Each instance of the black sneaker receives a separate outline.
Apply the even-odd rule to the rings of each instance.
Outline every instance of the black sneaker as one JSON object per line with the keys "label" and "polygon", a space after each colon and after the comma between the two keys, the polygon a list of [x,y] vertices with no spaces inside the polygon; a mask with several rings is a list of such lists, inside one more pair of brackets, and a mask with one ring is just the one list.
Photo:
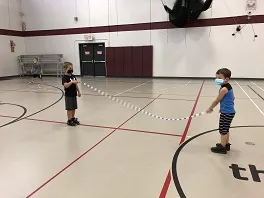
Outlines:
{"label": "black sneaker", "polygon": [[227,149],[220,144],[216,144],[218,145],[216,147],[212,147],[211,150],[212,152],[222,154],[227,154]]}
{"label": "black sneaker", "polygon": [[68,120],[67,125],[72,126],[76,126],[76,123],[72,120]]}
{"label": "black sneaker", "polygon": [[[231,147],[231,144],[229,143],[230,144],[226,144],[226,150],[229,151],[230,151]],[[219,143],[217,144],[216,145],[216,146],[220,146],[222,144]]]}
{"label": "black sneaker", "polygon": [[78,118],[72,118],[72,120],[76,125],[80,125],[80,121],[79,123]]}

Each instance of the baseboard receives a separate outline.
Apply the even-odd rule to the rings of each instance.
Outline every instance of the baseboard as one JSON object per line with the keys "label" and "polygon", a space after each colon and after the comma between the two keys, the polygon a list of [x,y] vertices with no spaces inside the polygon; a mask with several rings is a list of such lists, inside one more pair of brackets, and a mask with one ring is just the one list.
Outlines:
{"label": "baseboard", "polygon": [[19,75],[15,75],[11,76],[6,76],[0,77],[1,82],[3,80],[11,80],[11,79],[19,77]]}

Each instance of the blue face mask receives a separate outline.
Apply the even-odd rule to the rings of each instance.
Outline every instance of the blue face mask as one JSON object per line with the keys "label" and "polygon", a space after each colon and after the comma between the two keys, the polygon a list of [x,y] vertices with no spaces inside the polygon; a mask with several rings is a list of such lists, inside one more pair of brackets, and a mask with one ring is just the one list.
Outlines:
{"label": "blue face mask", "polygon": [[218,85],[222,85],[224,82],[224,80],[222,79],[215,79],[215,83]]}

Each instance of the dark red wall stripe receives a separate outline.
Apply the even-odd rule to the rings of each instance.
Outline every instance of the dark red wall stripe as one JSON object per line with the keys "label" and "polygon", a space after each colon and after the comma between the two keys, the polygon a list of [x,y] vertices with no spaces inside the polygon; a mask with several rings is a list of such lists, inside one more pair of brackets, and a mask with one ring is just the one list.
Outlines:
{"label": "dark red wall stripe", "polygon": [[[78,28],[62,29],[49,30],[31,31],[27,31],[24,35],[25,37],[34,36],[40,36],[61,35],[74,34],[97,33],[109,32],[124,31],[136,31],[147,30],[168,29],[177,28],[169,22],[165,21],[163,22],[142,23],[136,24],[132,24],[108,26],[94,27],[89,28],[89,27]],[[188,23],[186,27],[198,27],[217,26],[232,25],[236,24],[235,21],[239,24],[252,23],[264,23],[264,15],[259,15],[253,16],[251,20],[248,20],[246,15],[244,16],[228,17],[222,18],[204,19],[200,19],[194,22],[192,22]]]}
{"label": "dark red wall stripe", "polygon": [[[101,33],[105,32],[128,31],[153,30],[162,29],[166,29],[177,28],[167,21],[162,22],[142,23],[137,24],[115,25],[111,26],[89,27],[76,28],[60,29],[48,30],[28,31],[24,32],[20,31],[8,30],[0,29],[0,35],[4,35],[21,36],[25,37],[38,36],[66,35],[73,34]],[[237,23],[240,24],[253,23],[264,23],[264,15],[259,15],[253,16],[249,21],[246,15],[243,16],[227,17],[222,18],[202,19],[196,20],[198,21],[188,23],[186,27],[199,27],[216,26],[233,25]]]}
{"label": "dark red wall stripe", "polygon": [[115,77],[121,77],[123,76],[124,66],[124,58],[123,47],[119,47],[115,48]]}
{"label": "dark red wall stripe", "polygon": [[142,62],[143,58],[143,50],[142,46],[136,46],[138,47],[133,47],[133,77],[142,77],[143,71],[143,60]]}
{"label": "dark red wall stripe", "polygon": [[12,30],[0,29],[0,35],[12,36],[16,36],[21,37],[24,35],[24,32],[20,31]]}
{"label": "dark red wall stripe", "polygon": [[124,47],[124,76],[127,77],[132,77],[133,75],[133,47]]}
{"label": "dark red wall stripe", "polygon": [[142,76],[145,77],[152,77],[153,75],[153,46],[144,46],[142,47],[143,51],[143,61],[142,59],[143,65],[143,72]]}
{"label": "dark red wall stripe", "polygon": [[153,46],[135,46],[131,47],[129,46],[127,47],[107,47],[106,50],[106,58],[107,76],[110,77],[152,77],[153,75]]}
{"label": "dark red wall stripe", "polygon": [[109,77],[111,77],[115,76],[115,48],[111,47],[107,47],[109,48],[106,48],[106,65],[107,71],[106,73],[108,74],[105,74]]}

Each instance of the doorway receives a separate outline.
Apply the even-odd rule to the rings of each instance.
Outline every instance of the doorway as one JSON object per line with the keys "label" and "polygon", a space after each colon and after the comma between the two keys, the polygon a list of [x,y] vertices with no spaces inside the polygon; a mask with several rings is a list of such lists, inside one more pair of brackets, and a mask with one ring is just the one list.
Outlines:
{"label": "doorway", "polygon": [[80,63],[81,67],[81,75],[84,76],[106,76],[106,70],[105,51],[105,43],[82,43],[84,44],[79,44]]}

